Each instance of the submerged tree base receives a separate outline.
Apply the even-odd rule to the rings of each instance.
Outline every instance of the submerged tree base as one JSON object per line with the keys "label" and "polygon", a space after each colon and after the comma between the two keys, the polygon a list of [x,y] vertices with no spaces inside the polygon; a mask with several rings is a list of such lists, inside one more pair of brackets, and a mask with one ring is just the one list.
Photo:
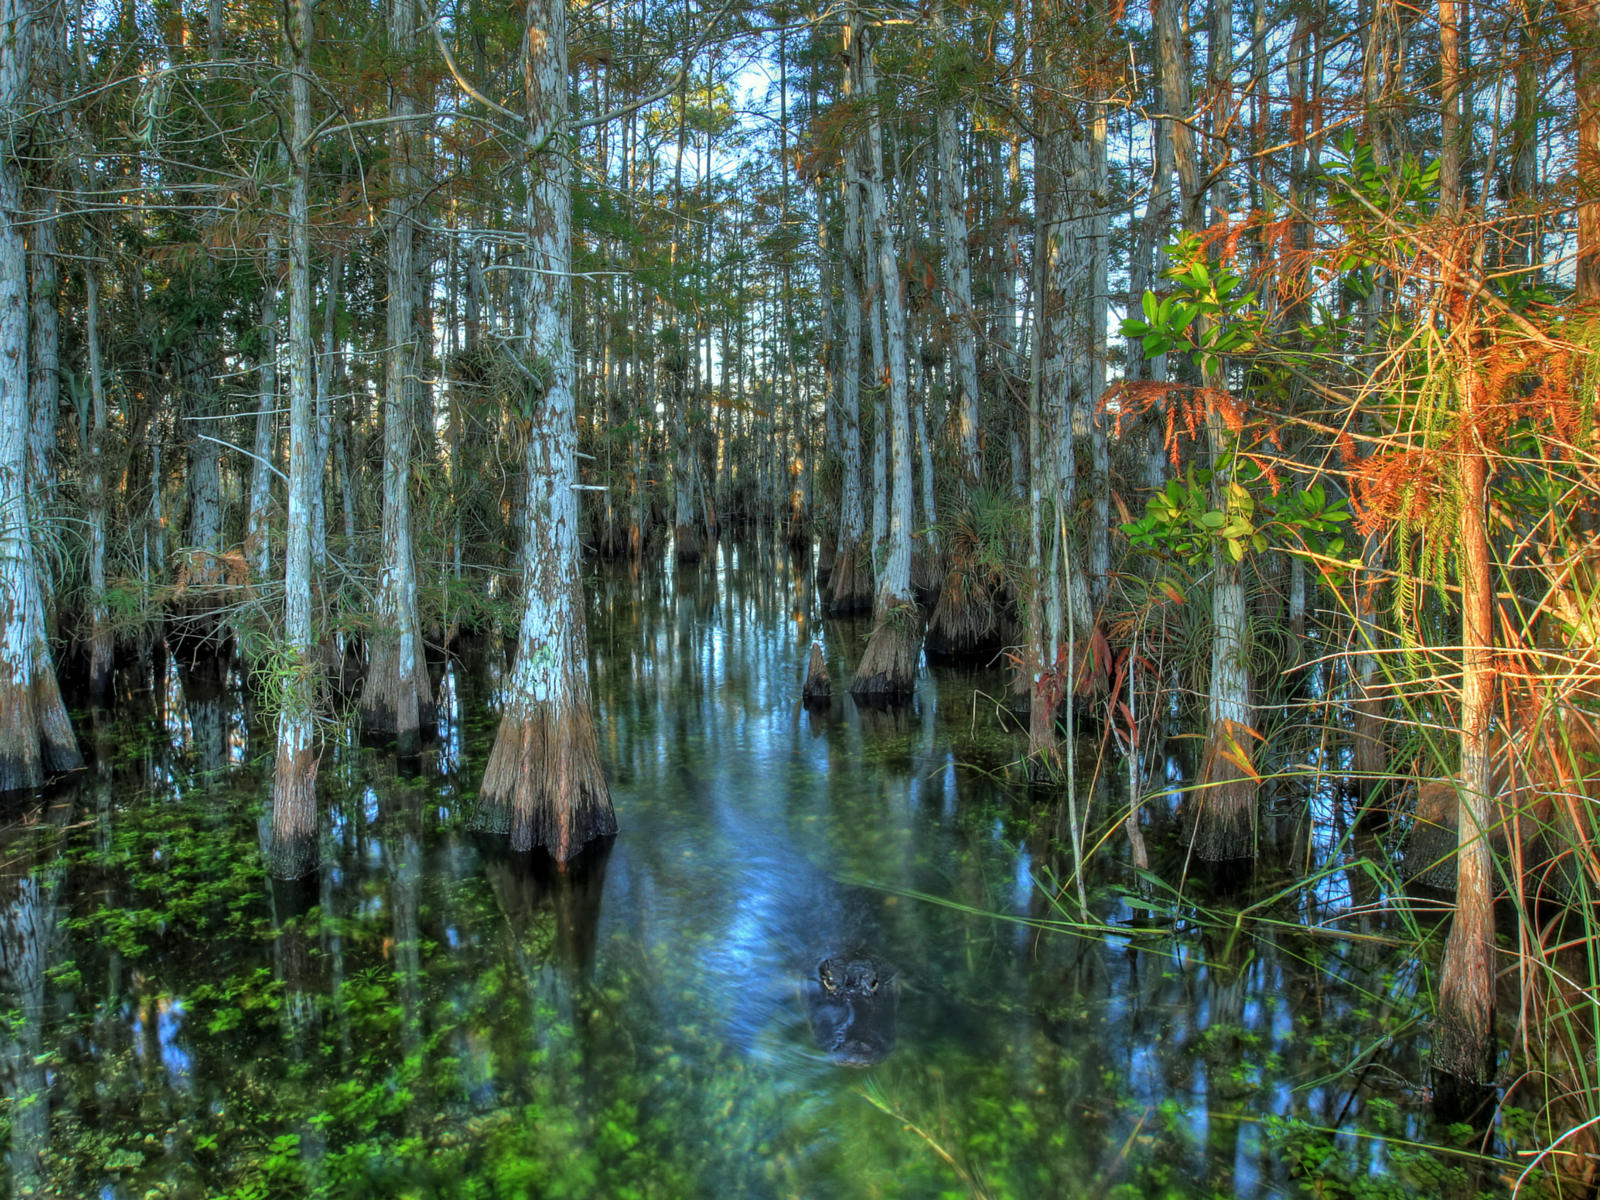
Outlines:
{"label": "submerged tree base", "polygon": [[0,687],[0,792],[37,787],[50,776],[80,769],[83,762],[53,671],[37,671],[32,682]]}
{"label": "submerged tree base", "polygon": [[1212,734],[1198,788],[1185,802],[1191,809],[1189,819],[1189,844],[1195,858],[1208,863],[1222,863],[1253,858],[1256,853],[1256,800],[1259,783],[1232,756],[1246,752],[1242,736]]}
{"label": "submerged tree base", "polygon": [[955,567],[945,576],[927,630],[927,647],[930,654],[953,658],[990,654],[999,649],[1003,641],[997,604],[992,593],[964,570]]}
{"label": "submerged tree base", "polygon": [[523,706],[509,706],[502,717],[480,791],[480,804],[472,825],[478,830],[509,835],[511,847],[520,852],[543,846],[560,863],[575,857],[589,841],[617,833],[617,822],[600,761],[592,714],[586,703],[558,707],[548,702],[533,702]]}
{"label": "submerged tree base", "polygon": [[701,543],[694,529],[686,524],[679,524],[675,531],[675,560],[682,565],[698,564],[701,560],[703,551]]}
{"label": "submerged tree base", "polygon": [[409,680],[405,678],[401,666],[397,638],[381,635],[371,641],[369,666],[358,709],[358,717],[363,734],[395,738],[399,754],[404,757],[415,756],[436,731],[437,714],[426,670],[419,656]]}
{"label": "submerged tree base", "polygon": [[807,673],[803,688],[803,698],[806,704],[811,705],[827,704],[831,697],[831,679],[826,668],[820,644],[813,643],[810,652]]}
{"label": "submerged tree base", "polygon": [[848,615],[871,611],[873,606],[875,583],[866,542],[859,540],[845,540],[838,545],[830,578],[830,594],[828,609],[831,615]]}
{"label": "submerged tree base", "polygon": [[873,631],[850,688],[853,695],[907,695],[915,690],[921,656],[923,633],[921,618],[914,606],[906,605],[889,612]]}
{"label": "submerged tree base", "polygon": [[302,726],[280,737],[274,776],[270,840],[266,850],[268,875],[277,880],[296,880],[308,874],[318,866],[317,814],[315,783],[321,757],[312,743],[310,721],[306,720]]}

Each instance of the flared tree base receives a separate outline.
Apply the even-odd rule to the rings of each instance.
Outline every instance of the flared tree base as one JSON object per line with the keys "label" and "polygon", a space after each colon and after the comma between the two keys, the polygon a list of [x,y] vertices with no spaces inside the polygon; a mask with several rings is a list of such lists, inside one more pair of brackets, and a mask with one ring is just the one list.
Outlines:
{"label": "flared tree base", "polygon": [[685,524],[679,524],[675,531],[675,558],[679,565],[696,565],[701,561],[703,553],[701,542],[693,528]]}
{"label": "flared tree base", "polygon": [[50,776],[80,769],[83,761],[52,671],[37,671],[31,683],[0,684],[0,792],[37,787]]}
{"label": "flared tree base", "polygon": [[617,822],[600,761],[592,714],[587,705],[556,706],[546,702],[510,706],[504,713],[483,780],[474,828],[508,835],[512,849],[522,852],[543,846],[559,863],[573,858],[588,842],[617,833]]}
{"label": "flared tree base", "polygon": [[837,557],[838,547],[837,537],[831,532],[824,532],[819,539],[816,567],[819,582],[825,585],[831,582],[831,577]]}
{"label": "flared tree base", "polygon": [[1230,756],[1244,752],[1239,738],[1213,733],[1212,743],[1207,750],[1200,788],[1190,794],[1186,802],[1190,807],[1189,844],[1195,858],[1205,863],[1227,863],[1254,858],[1256,854],[1256,801],[1259,784]]}
{"label": "flared tree base", "polygon": [[923,633],[921,618],[913,606],[906,605],[889,612],[874,629],[850,687],[852,695],[887,696],[909,695],[915,690],[921,656]]}
{"label": "flared tree base", "polygon": [[873,608],[875,583],[866,542],[859,540],[840,542],[830,578],[829,614],[838,616],[870,612]]}
{"label": "flared tree base", "polygon": [[423,744],[437,733],[437,713],[425,667],[419,656],[412,672],[402,672],[396,640],[390,637],[377,637],[371,642],[368,671],[358,707],[358,718],[363,735],[395,739],[401,757],[413,757],[419,753]]}
{"label": "flared tree base", "polygon": [[813,643],[810,653],[806,678],[803,689],[803,700],[808,705],[820,705],[828,703],[831,697],[831,679],[827,671],[822,651],[820,645]]}
{"label": "flared tree base", "polygon": [[1470,1084],[1487,1085],[1493,1081],[1495,1060],[1494,1023],[1494,988],[1497,971],[1493,901],[1495,875],[1488,847],[1479,839],[1460,847],[1457,856],[1458,879],[1456,908],[1445,945],[1429,1063],[1434,1072],[1444,1072]]}
{"label": "flared tree base", "polygon": [[319,863],[315,785],[320,756],[311,739],[308,720],[305,728],[280,738],[274,773],[270,838],[266,852],[268,875],[279,880],[299,879],[314,870]]}
{"label": "flared tree base", "polygon": [[957,569],[949,572],[944,580],[928,626],[926,642],[930,655],[959,658],[993,654],[1003,642],[998,607],[993,594],[964,571]]}

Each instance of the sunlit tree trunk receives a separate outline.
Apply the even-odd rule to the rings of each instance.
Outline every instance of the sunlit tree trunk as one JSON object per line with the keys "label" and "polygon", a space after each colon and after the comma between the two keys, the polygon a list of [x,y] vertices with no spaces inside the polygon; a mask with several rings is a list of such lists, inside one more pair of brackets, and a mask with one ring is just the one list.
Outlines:
{"label": "sunlit tree trunk", "polygon": [[[58,241],[58,195],[54,187],[47,187],[39,194],[40,208],[30,232],[32,277],[31,350],[31,424],[29,444],[30,490],[38,518],[49,519],[57,487],[56,448],[56,422],[60,393],[60,341]],[[60,7],[47,4],[46,9]]]}
{"label": "sunlit tree trunk", "polygon": [[1190,63],[1180,0],[1151,0],[1152,23],[1157,45],[1163,107],[1169,118],[1166,127],[1178,176],[1180,225],[1185,232],[1199,232],[1204,226],[1205,191],[1191,121],[1193,116],[1189,70]]}
{"label": "sunlit tree trunk", "polygon": [[1465,449],[1459,460],[1461,495],[1457,557],[1462,591],[1462,679],[1456,910],[1445,947],[1432,1058],[1434,1068],[1472,1084],[1487,1084],[1493,1075],[1493,999],[1495,972],[1493,899],[1494,879],[1488,836],[1492,802],[1490,735],[1494,701],[1493,634],[1493,580],[1484,516],[1487,499],[1487,453],[1479,434],[1478,394],[1483,384],[1474,371],[1467,374],[1462,419]]}
{"label": "sunlit tree trunk", "polygon": [[[870,520],[872,569],[876,589],[886,559],[890,517],[889,504],[888,398],[885,385],[887,369],[884,329],[885,287],[877,252],[871,196],[866,176],[870,168],[868,147],[862,146],[863,173],[862,177],[863,241],[867,301],[864,312],[872,358],[872,427],[871,460],[872,487]],[[865,57],[861,73],[866,76]]]}
{"label": "sunlit tree trunk", "polygon": [[314,0],[297,0],[295,7],[285,12],[285,39],[289,54],[293,119],[291,178],[288,213],[289,297],[288,361],[290,441],[286,524],[284,641],[274,667],[282,707],[278,714],[268,867],[274,878],[297,879],[316,866],[317,809],[314,789],[320,756],[315,744],[316,662],[312,615],[312,492],[319,482],[315,468],[315,404],[312,371],[312,294],[309,193],[312,148],[311,47],[314,30]]}
{"label": "sunlit tree trunk", "polygon": [[[0,618],[0,791],[39,785],[48,774],[81,766],[81,758],[57,685],[46,635],[40,581],[27,493],[30,419],[29,320],[26,253],[21,225],[25,211],[19,166],[9,143],[0,147],[0,593],[9,599]],[[0,0],[0,113],[19,114],[29,97],[30,7],[17,0]]]}
{"label": "sunlit tree trunk", "polygon": [[1439,168],[1440,208],[1446,214],[1455,214],[1462,204],[1462,138],[1460,34],[1456,0],[1439,0],[1441,137],[1441,148]]}
{"label": "sunlit tree trunk", "polygon": [[[911,535],[914,518],[914,484],[908,388],[906,320],[899,268],[886,200],[880,123],[875,114],[867,125],[865,165],[868,241],[877,262],[888,381],[888,427],[881,436],[892,458],[893,479],[887,529],[887,557],[878,580],[874,611],[876,625],[850,688],[855,694],[904,695],[914,690],[921,653],[922,623],[914,602],[911,584]],[[863,95],[870,101],[877,89],[871,46],[858,43]],[[858,12],[852,10],[850,26],[858,40],[864,30]]]}
{"label": "sunlit tree trunk", "polygon": [[[1515,116],[1510,132],[1510,198],[1514,207],[1526,206],[1534,197],[1537,190],[1541,99],[1540,65],[1536,51],[1538,32],[1537,8],[1531,5],[1525,7],[1517,22],[1517,43],[1515,61]],[[1504,235],[1509,243],[1502,252],[1503,261],[1509,265],[1534,266],[1542,263],[1543,255],[1534,243],[1539,225],[1538,219],[1525,219],[1508,226]],[[1591,23],[1600,23],[1600,14],[1596,14]]]}
{"label": "sunlit tree trunk", "polygon": [[[327,488],[325,480],[332,449],[335,443],[335,394],[343,379],[343,361],[336,332],[336,320],[343,278],[344,256],[342,251],[335,253],[328,270],[323,302],[323,324],[316,380],[316,416],[317,434],[313,470],[320,483],[313,490],[313,569],[320,577],[326,570],[328,553]],[[346,519],[353,526],[353,514],[347,507]]]}
{"label": "sunlit tree trunk", "polygon": [[[416,755],[425,731],[435,719],[419,628],[416,571],[412,541],[411,480],[415,435],[414,410],[419,342],[415,302],[415,207],[420,183],[412,159],[418,141],[409,123],[417,107],[409,91],[411,73],[402,66],[391,91],[389,127],[391,194],[387,216],[388,254],[388,352],[385,384],[382,543],[383,563],[379,581],[377,620],[369,642],[368,670],[358,709],[364,731],[395,737],[400,755]],[[393,0],[390,45],[402,58],[415,52],[416,0]]]}
{"label": "sunlit tree trunk", "polygon": [[501,722],[482,785],[479,823],[508,833],[514,850],[543,846],[559,862],[572,858],[591,840],[616,833],[617,825],[600,761],[590,700],[580,576],[575,423],[571,329],[571,170],[565,138],[568,84],[565,0],[528,0],[526,89],[531,173],[527,212],[532,330],[528,353],[538,352],[546,360],[544,395],[537,397],[526,455],[529,538],[523,577],[525,611]]}
{"label": "sunlit tree trunk", "polygon": [[1028,768],[1033,777],[1045,779],[1056,769],[1056,691],[1049,685],[1057,654],[1053,634],[1059,594],[1059,557],[1050,552],[1051,507],[1045,502],[1055,497],[1058,475],[1052,450],[1060,431],[1048,390],[1043,311],[1047,291],[1049,243],[1047,228],[1056,147],[1050,134],[1041,140],[1037,163],[1033,329],[1030,340],[1032,362],[1029,377],[1027,436],[1029,454],[1028,487],[1028,554],[1023,601],[1026,642],[1021,670],[1026,674],[1028,705]]}

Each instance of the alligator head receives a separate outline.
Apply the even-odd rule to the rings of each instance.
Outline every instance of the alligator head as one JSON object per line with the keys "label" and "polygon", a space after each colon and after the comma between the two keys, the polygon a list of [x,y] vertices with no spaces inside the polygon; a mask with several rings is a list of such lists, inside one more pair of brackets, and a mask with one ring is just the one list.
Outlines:
{"label": "alligator head", "polygon": [[808,989],[809,1011],[817,1046],[841,1065],[868,1066],[883,1060],[894,1048],[897,993],[895,978],[874,958],[862,956],[824,958],[818,966],[814,985]]}

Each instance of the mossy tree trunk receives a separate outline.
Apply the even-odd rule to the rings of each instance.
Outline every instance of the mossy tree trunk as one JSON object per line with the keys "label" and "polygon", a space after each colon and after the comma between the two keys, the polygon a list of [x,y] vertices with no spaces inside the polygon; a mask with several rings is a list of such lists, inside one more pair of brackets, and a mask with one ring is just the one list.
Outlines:
{"label": "mossy tree trunk", "polygon": [[568,88],[565,0],[528,0],[526,89],[531,167],[527,220],[531,330],[527,349],[545,356],[547,385],[537,404],[526,454],[529,545],[524,556],[524,614],[501,722],[482,785],[479,825],[508,833],[514,850],[543,846],[559,862],[573,858],[589,841],[616,833],[618,827],[600,761],[590,699],[580,578],[573,350],[571,336],[571,170],[564,137]]}

